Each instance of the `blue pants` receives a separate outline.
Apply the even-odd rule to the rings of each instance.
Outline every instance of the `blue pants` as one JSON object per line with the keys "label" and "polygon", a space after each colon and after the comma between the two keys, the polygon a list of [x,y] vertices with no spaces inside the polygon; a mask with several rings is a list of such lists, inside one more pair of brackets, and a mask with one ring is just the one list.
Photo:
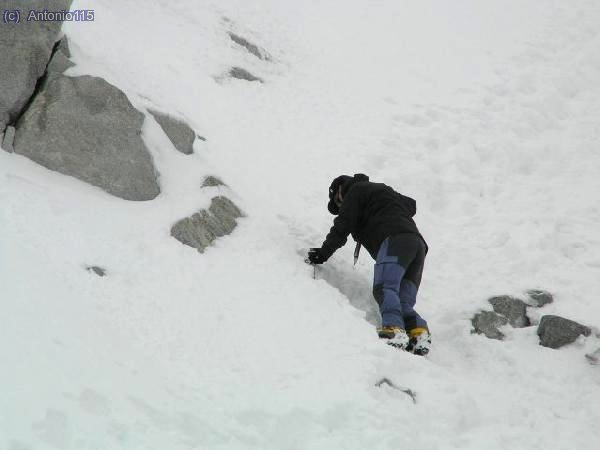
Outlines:
{"label": "blue pants", "polygon": [[399,327],[408,331],[417,327],[427,327],[427,323],[414,309],[417,293],[421,280],[427,247],[424,241],[419,235],[411,233],[403,233],[386,238],[381,245],[377,255],[374,272],[373,294],[379,306],[382,318],[382,327],[390,326]]}

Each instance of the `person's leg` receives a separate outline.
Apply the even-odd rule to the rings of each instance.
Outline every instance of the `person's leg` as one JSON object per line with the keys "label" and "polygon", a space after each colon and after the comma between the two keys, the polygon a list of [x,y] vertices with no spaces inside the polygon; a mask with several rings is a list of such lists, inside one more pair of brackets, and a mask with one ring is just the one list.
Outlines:
{"label": "person's leg", "polygon": [[379,250],[376,261],[374,273],[373,295],[379,306],[382,318],[382,327],[397,327],[405,330],[405,325],[403,316],[402,306],[399,295],[401,282],[406,272],[405,268],[409,266],[417,251],[417,247],[412,241],[406,242],[406,236],[400,235],[387,238],[382,244]]}
{"label": "person's leg", "polygon": [[407,268],[400,285],[399,294],[403,316],[407,331],[417,328],[423,328],[427,329],[427,323],[414,309],[416,302],[417,293],[420,285],[423,271],[426,252],[426,245],[418,235],[412,235],[416,241],[417,249],[416,255]]}

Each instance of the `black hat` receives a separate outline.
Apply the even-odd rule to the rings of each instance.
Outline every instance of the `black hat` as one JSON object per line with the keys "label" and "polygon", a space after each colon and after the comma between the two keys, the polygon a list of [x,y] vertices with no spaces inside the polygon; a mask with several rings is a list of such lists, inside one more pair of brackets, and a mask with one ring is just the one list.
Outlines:
{"label": "black hat", "polygon": [[335,202],[335,196],[340,186],[342,187],[342,196],[346,193],[350,186],[357,182],[364,181],[369,181],[369,176],[362,174],[356,174],[353,176],[345,175],[341,175],[335,178],[332,182],[329,188],[329,198],[328,209],[331,214],[335,215],[339,214],[340,211],[338,206]]}

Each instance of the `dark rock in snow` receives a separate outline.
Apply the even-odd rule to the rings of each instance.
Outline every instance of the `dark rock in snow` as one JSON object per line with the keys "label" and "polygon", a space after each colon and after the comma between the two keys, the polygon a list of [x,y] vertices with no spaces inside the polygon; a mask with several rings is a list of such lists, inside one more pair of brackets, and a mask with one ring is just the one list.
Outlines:
{"label": "dark rock in snow", "polygon": [[539,307],[552,303],[554,299],[552,294],[547,291],[536,289],[531,289],[526,292],[527,296],[527,302],[530,306]]}
{"label": "dark rock in snow", "polygon": [[193,144],[196,136],[195,133],[187,123],[168,115],[155,110],[149,110],[149,111],[169,138],[177,150],[188,155],[193,153]]}
{"label": "dark rock in snow", "polygon": [[28,21],[24,15],[31,9],[40,11],[45,9],[53,11],[65,9],[69,9],[72,0],[29,0],[26,6],[22,0],[2,0],[2,11],[9,11],[20,10],[22,15],[20,23],[0,23],[0,131],[4,130],[6,125],[16,120],[34,92],[38,79],[44,75],[54,44],[59,36],[62,23],[58,21]]}
{"label": "dark rock in snow", "polygon": [[90,266],[86,267],[86,269],[87,271],[92,272],[101,277],[104,277],[106,274],[106,270],[98,266]]}
{"label": "dark rock in snow", "polygon": [[249,52],[258,58],[262,60],[269,60],[270,58],[266,51],[253,44],[246,39],[232,32],[228,32],[229,36],[232,41],[239,45],[243,47]]}
{"label": "dark rock in snow", "polygon": [[482,311],[474,315],[472,319],[473,332],[479,334],[483,334],[487,337],[493,339],[501,340],[504,338],[504,334],[498,330],[509,322],[507,318],[491,311]]}
{"label": "dark rock in snow", "polygon": [[207,176],[204,180],[201,187],[226,186],[225,185],[219,178],[212,176]]}
{"label": "dark rock in snow", "polygon": [[8,126],[5,131],[4,134],[2,141],[2,148],[6,151],[10,153],[14,152],[14,146],[13,146],[15,134],[15,128],[11,126]]}
{"label": "dark rock in snow", "polygon": [[184,244],[196,248],[201,254],[216,239],[231,233],[237,225],[236,219],[244,216],[240,210],[232,201],[225,197],[220,196],[212,199],[211,204],[208,210],[203,210],[179,221],[171,227],[171,235]]}
{"label": "dark rock in snow", "polygon": [[540,345],[551,348],[556,349],[568,344],[575,342],[580,335],[589,336],[591,333],[591,329],[574,321],[562,317],[551,315],[546,315],[541,318],[537,333],[540,338]]}
{"label": "dark rock in snow", "polygon": [[108,193],[127,200],[150,200],[156,197],[160,191],[152,159],[141,137],[141,129],[145,116],[133,107],[124,93],[101,78],[88,76],[70,77],[58,74],[48,80],[16,125],[15,152],[24,155],[51,170],[75,177],[103,189]]}
{"label": "dark rock in snow", "polygon": [[250,81],[258,81],[262,83],[264,81],[260,78],[255,76],[246,70],[240,67],[234,67],[230,69],[229,74],[231,77],[243,80]]}
{"label": "dark rock in snow", "polygon": [[521,300],[517,298],[509,296],[498,296],[490,298],[489,301],[495,312],[504,316],[508,319],[511,326],[518,328],[522,328],[530,325],[530,321],[526,314],[526,310],[527,304]]}

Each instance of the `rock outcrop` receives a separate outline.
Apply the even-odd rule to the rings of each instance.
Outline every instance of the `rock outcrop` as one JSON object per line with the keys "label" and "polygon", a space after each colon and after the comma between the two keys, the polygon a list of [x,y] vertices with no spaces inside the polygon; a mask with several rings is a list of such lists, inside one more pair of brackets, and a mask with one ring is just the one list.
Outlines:
{"label": "rock outcrop", "polygon": [[540,345],[551,348],[556,349],[568,344],[575,342],[579,336],[589,336],[591,333],[591,329],[574,321],[558,316],[550,315],[546,315],[541,318],[537,333],[540,339]]}
{"label": "rock outcrop", "polygon": [[[59,36],[62,23],[57,21],[53,22],[27,21],[25,16],[21,16],[19,23],[2,23],[0,27],[0,92],[0,132],[17,119],[25,106],[29,101],[36,87],[38,80],[44,75],[53,47]],[[2,5],[2,11],[20,10],[22,15],[27,13],[30,9],[41,10],[56,10],[69,9],[72,0],[31,0],[25,3],[21,0],[3,0]]]}
{"label": "rock outcrop", "polygon": [[487,337],[493,339],[501,340],[504,338],[504,334],[498,329],[501,327],[508,324],[509,320],[505,317],[492,311],[482,311],[474,315],[472,319],[473,332],[479,334],[483,334]]}
{"label": "rock outcrop", "polygon": [[195,248],[201,253],[218,238],[231,233],[237,226],[237,218],[243,217],[241,210],[230,200],[223,196],[219,196],[212,199],[210,207],[206,210],[202,210],[194,214],[175,223],[171,229],[171,235],[182,243]]}
{"label": "rock outcrop", "polygon": [[124,93],[101,78],[88,76],[70,77],[58,74],[49,78],[17,123],[14,144],[15,153],[23,155],[52,170],[75,177],[103,189],[109,193],[127,200],[150,200],[156,197],[160,191],[152,159],[141,137],[141,129],[145,116],[133,107]]}
{"label": "rock outcrop", "polygon": [[193,129],[186,123],[167,114],[154,110],[149,110],[149,111],[169,138],[177,150],[188,155],[193,153],[193,145],[196,135]]}
{"label": "rock outcrop", "polygon": [[495,296],[488,300],[495,312],[507,318],[511,326],[517,328],[522,328],[530,325],[530,321],[526,314],[527,303],[517,298],[509,296]]}

